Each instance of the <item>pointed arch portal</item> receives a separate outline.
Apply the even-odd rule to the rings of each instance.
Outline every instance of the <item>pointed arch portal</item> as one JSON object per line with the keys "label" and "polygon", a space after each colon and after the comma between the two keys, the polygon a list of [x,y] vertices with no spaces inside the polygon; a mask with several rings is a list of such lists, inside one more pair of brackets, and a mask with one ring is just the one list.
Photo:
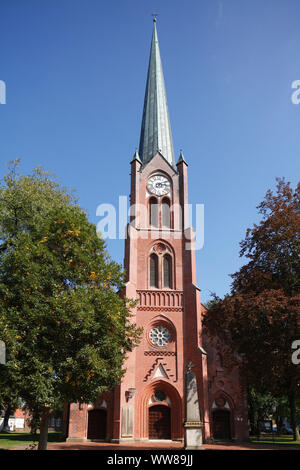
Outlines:
{"label": "pointed arch portal", "polygon": [[[170,439],[174,440],[182,438],[183,430],[183,418],[182,401],[176,387],[165,381],[160,379],[152,382],[147,386],[146,386],[141,395],[139,404],[140,428],[140,437],[148,439]],[[168,397],[168,401],[157,402],[153,402],[152,398],[157,391],[162,392]]]}

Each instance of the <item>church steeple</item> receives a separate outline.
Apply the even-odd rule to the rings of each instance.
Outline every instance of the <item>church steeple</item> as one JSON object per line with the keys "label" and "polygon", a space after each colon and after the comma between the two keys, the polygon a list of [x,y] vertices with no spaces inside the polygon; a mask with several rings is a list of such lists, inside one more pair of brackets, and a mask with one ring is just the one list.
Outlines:
{"label": "church steeple", "polygon": [[174,167],[174,155],[171,130],[168,109],[163,73],[156,27],[156,20],[154,17],[153,31],[147,80],[144,103],[140,140],[139,151],[139,155],[143,165],[150,161],[159,151],[172,167]]}

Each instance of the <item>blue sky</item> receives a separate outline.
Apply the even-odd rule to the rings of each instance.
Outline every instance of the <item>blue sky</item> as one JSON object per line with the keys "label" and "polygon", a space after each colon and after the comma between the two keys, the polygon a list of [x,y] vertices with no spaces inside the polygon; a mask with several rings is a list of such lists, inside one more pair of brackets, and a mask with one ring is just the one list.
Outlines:
{"label": "blue sky", "polygon": [[[299,178],[300,162],[300,105],[291,103],[292,81],[300,79],[299,47],[300,43],[300,0],[188,0],[184,2],[176,0],[109,0],[0,0],[0,80],[5,81],[7,89],[6,105],[0,105],[0,177],[6,173],[6,161],[21,157],[21,168],[24,173],[39,165],[56,174],[62,185],[76,189],[80,204],[87,210],[91,221],[97,224],[96,209],[100,203],[117,203],[118,196],[129,194],[129,162],[138,144],[152,29],[152,12],[159,13],[157,24],[176,158],[181,147],[189,164],[189,197],[192,204],[201,203],[205,204],[205,241],[203,249],[196,252],[198,286],[202,289],[202,301],[208,301],[211,291],[221,295],[229,291],[231,281],[229,274],[235,272],[244,261],[239,258],[239,242],[244,238],[246,229],[258,220],[256,206],[263,198],[268,188],[274,188],[276,176],[284,176],[295,185]],[[124,240],[108,241],[108,248],[112,258],[123,263]]]}

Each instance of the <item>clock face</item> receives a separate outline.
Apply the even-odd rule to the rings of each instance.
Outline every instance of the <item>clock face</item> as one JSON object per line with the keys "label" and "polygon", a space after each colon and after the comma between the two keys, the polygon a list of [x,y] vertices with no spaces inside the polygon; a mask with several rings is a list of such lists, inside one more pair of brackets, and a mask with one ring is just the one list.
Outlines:
{"label": "clock face", "polygon": [[169,193],[171,188],[170,181],[165,177],[161,175],[153,175],[149,180],[147,184],[147,188],[149,192],[158,196],[161,196]]}

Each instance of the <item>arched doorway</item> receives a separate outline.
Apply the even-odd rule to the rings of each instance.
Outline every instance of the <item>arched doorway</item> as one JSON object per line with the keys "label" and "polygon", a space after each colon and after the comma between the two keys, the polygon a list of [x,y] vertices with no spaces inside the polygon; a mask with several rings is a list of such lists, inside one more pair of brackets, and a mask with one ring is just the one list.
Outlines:
{"label": "arched doorway", "polygon": [[227,440],[231,439],[230,413],[230,411],[224,410],[217,410],[213,412],[213,435],[214,439],[223,439]]}
{"label": "arched doorway", "polygon": [[106,427],[107,415],[106,410],[102,409],[93,409],[88,412],[88,426],[87,437],[88,439],[99,440],[104,440],[106,437]]}
{"label": "arched doorway", "polygon": [[[169,414],[169,418],[165,417],[164,421],[169,420],[170,424],[168,433],[169,437],[157,437],[162,439],[162,438],[175,440],[183,438],[183,404],[179,393],[175,387],[163,379],[157,378],[150,382],[140,394],[139,399],[138,417],[136,429],[137,433],[137,437],[145,439],[155,439],[149,436],[149,419],[153,412],[152,420],[154,421],[154,412],[161,408],[154,408],[158,406],[168,409],[169,411],[161,411],[161,413]],[[150,410],[153,408],[152,413]],[[164,414],[160,417],[163,418]]]}
{"label": "arched doorway", "polygon": [[156,405],[149,407],[149,439],[171,439],[171,418],[170,407],[163,405]]}

